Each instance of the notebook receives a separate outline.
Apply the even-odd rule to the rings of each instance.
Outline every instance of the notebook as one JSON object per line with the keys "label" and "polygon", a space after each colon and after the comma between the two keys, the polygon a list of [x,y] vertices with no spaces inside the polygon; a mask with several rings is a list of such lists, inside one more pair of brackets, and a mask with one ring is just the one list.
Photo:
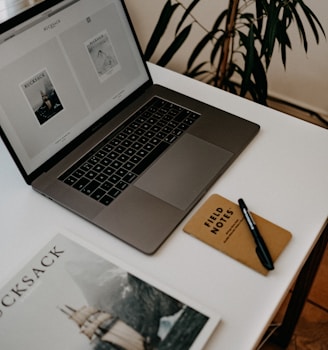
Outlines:
{"label": "notebook", "polygon": [[260,126],[153,83],[140,49],[124,3],[119,0],[57,0],[42,2],[0,25],[0,111],[1,135],[26,182],[37,191],[146,254],[153,254],[212,185],[257,134]]}

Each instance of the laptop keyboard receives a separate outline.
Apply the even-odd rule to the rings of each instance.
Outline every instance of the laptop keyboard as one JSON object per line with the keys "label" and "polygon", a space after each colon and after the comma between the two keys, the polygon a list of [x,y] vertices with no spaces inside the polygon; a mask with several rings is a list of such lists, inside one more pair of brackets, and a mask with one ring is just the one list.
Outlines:
{"label": "laptop keyboard", "polygon": [[161,154],[187,130],[200,115],[160,98],[154,97],[138,111],[116,132],[108,136],[69,169],[59,177],[60,180],[105,205],[109,205],[117,197]]}

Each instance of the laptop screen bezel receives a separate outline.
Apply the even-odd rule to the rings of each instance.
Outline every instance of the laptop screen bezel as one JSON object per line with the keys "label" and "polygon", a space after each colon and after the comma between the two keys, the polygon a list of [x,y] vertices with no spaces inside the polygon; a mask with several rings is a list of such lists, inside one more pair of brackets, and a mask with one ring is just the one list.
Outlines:
{"label": "laptop screen bezel", "polygon": [[[125,107],[127,105],[143,93],[148,88],[153,85],[153,82],[147,65],[143,57],[143,53],[126,6],[124,0],[118,0],[121,4],[128,22],[132,34],[134,38],[139,53],[142,59],[143,65],[148,79],[127,97],[91,125],[78,136],[47,160],[30,173],[27,173],[24,167],[4,131],[0,125],[0,136],[7,148],[18,168],[26,183],[30,184],[43,173],[47,171],[56,164],[91,135],[121,112]],[[20,13],[4,22],[0,23],[0,34],[2,34],[40,14],[41,13],[66,0],[46,0]]]}

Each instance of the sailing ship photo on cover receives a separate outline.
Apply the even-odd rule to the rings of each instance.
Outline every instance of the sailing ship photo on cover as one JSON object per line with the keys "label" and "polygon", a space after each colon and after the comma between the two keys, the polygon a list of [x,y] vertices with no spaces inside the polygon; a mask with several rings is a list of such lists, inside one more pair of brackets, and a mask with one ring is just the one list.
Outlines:
{"label": "sailing ship photo on cover", "polygon": [[[201,349],[216,326],[219,319],[189,302],[184,301],[182,297],[177,297],[147,282],[126,269],[66,237],[59,234],[16,275],[0,292],[0,348],[18,350],[33,349],[102,350],[174,350]],[[16,336],[12,329],[19,330],[20,336]]]}

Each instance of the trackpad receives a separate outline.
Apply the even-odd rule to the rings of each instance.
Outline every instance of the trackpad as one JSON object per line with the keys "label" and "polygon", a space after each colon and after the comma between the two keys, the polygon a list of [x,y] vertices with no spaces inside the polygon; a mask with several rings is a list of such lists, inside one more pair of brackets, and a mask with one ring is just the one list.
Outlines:
{"label": "trackpad", "polygon": [[182,210],[186,210],[195,200],[222,171],[224,167],[234,154],[217,146],[209,143],[199,138],[189,134],[185,134],[144,174],[141,177],[135,184],[139,188],[161,199]]}

